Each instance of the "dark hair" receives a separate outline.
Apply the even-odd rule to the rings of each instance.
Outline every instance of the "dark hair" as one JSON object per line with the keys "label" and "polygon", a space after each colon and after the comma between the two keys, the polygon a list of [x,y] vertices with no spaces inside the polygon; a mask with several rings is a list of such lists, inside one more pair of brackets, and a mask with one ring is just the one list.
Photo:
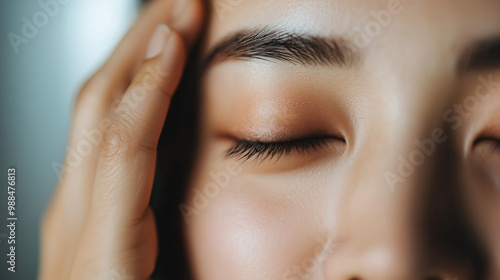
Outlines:
{"label": "dark hair", "polygon": [[[200,58],[201,43],[204,38],[200,38],[191,50],[181,82],[173,97],[158,145],[157,158],[154,183],[150,203],[155,215],[158,233],[159,247],[159,252],[154,273],[151,279],[168,279],[185,280],[192,279],[190,271],[185,243],[184,230],[185,223],[179,208],[180,203],[184,201],[198,145],[199,93],[199,83],[201,75]],[[201,34],[205,34],[204,29]]]}

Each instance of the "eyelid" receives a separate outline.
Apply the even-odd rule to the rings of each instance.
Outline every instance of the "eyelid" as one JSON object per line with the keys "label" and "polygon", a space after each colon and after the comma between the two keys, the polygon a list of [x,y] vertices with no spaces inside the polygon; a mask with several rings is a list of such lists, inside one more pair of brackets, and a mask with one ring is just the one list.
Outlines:
{"label": "eyelid", "polygon": [[277,158],[295,151],[301,153],[309,152],[320,149],[324,149],[330,141],[341,141],[345,143],[343,138],[328,136],[319,136],[317,137],[307,137],[299,139],[295,139],[271,142],[265,142],[246,140],[237,140],[237,144],[226,151],[226,157],[232,157],[238,160],[246,161],[252,158],[261,160],[270,159],[277,157]]}
{"label": "eyelid", "polygon": [[476,147],[479,144],[483,142],[490,141],[495,142],[499,144],[500,144],[500,137],[496,136],[488,135],[483,135],[485,136],[481,136],[475,139],[472,144],[472,147]]}
{"label": "eyelid", "polygon": [[491,137],[480,137],[474,141],[472,147],[475,155],[481,159],[481,162],[485,161],[490,162],[490,160],[494,160],[495,162],[499,159],[498,155],[500,154],[500,138],[495,137]]}

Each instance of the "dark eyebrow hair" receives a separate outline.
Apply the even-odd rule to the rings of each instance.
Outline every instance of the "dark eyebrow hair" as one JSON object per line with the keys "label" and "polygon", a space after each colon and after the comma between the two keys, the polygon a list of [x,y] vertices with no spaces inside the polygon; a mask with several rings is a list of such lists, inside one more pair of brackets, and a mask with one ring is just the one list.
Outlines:
{"label": "dark eyebrow hair", "polygon": [[338,66],[342,67],[353,66],[359,62],[359,54],[353,45],[343,38],[326,38],[310,35],[304,35],[293,33],[279,29],[275,29],[267,27],[260,29],[244,30],[231,35],[218,44],[210,51],[203,64],[205,67],[215,61],[219,62],[229,59],[236,59],[243,60],[258,59],[268,61],[274,60],[287,62],[295,65],[312,66]]}
{"label": "dark eyebrow hair", "polygon": [[461,73],[478,70],[485,70],[489,69],[500,68],[500,37],[497,38],[487,39],[475,43],[466,50],[460,61],[459,66],[459,70]]}

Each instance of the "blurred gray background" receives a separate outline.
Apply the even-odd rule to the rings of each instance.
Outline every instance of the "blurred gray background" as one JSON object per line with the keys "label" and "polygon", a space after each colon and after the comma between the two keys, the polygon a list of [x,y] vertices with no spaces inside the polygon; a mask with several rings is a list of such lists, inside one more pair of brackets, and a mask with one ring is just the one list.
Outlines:
{"label": "blurred gray background", "polygon": [[[140,4],[138,0],[2,0],[0,11],[0,42],[1,70],[0,93],[0,175],[0,217],[2,226],[0,228],[0,279],[36,279],[38,270],[40,218],[53,192],[58,177],[51,166],[53,162],[63,162],[74,97],[82,83],[107,57],[133,22],[136,17]],[[16,215],[18,219],[16,230],[16,273],[7,271],[7,256],[8,252],[7,235],[7,170],[10,166],[16,168]],[[25,28],[23,34],[23,26],[31,24],[36,27],[36,31]]]}

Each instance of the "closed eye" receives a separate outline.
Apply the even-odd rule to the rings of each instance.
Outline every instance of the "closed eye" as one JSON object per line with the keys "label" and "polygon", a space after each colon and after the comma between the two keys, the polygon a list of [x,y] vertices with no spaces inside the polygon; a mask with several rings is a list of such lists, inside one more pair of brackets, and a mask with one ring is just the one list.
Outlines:
{"label": "closed eye", "polygon": [[500,152],[500,140],[499,138],[489,137],[483,137],[476,140],[473,145],[483,156],[491,156],[495,154],[496,152]]}
{"label": "closed eye", "polygon": [[237,144],[231,148],[227,150],[226,155],[228,157],[234,158],[237,160],[241,160],[245,161],[253,158],[255,160],[262,160],[276,158],[280,158],[281,156],[289,154],[293,152],[302,153],[309,153],[327,148],[330,141],[341,141],[345,143],[345,140],[341,138],[328,136],[322,136],[320,137],[315,137],[274,142],[266,142],[243,140],[239,140]]}

